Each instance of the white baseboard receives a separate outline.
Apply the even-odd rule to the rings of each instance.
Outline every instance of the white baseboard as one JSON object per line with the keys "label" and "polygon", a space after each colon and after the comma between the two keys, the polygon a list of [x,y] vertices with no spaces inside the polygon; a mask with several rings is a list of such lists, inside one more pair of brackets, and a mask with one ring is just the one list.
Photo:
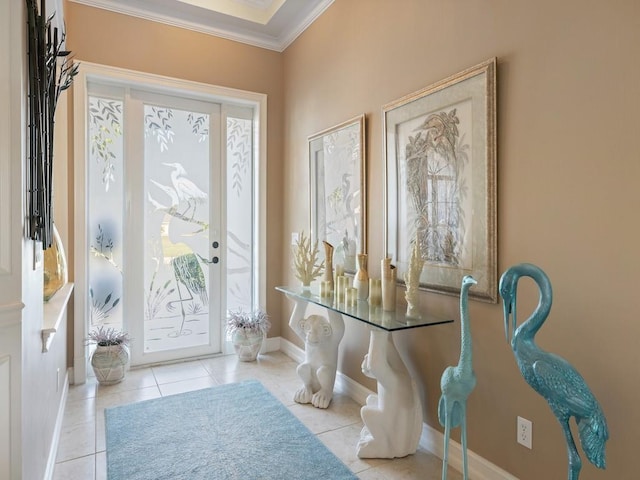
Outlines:
{"label": "white baseboard", "polygon": [[301,362],[304,360],[305,356],[304,350],[300,348],[288,340],[278,336],[280,345],[280,350],[295,361],[297,362]]}
{"label": "white baseboard", "polygon": [[[518,480],[517,478],[468,449],[467,451],[469,478],[473,480]],[[338,371],[336,378],[336,390],[347,395],[359,404],[364,405],[368,395],[375,393]],[[442,459],[444,452],[444,435],[439,431],[424,423],[419,446]],[[284,338],[279,338],[280,350],[295,361],[302,362],[305,357],[304,350]],[[457,442],[450,440],[449,449],[449,465],[457,470],[462,472],[462,446]]]}
{"label": "white baseboard", "polygon": [[265,353],[277,351],[281,350],[280,346],[281,342],[281,337],[273,337],[271,338],[266,338],[263,342],[263,344],[261,348],[260,353]]}
{"label": "white baseboard", "polygon": [[64,385],[58,410],[51,444],[49,452],[47,464],[44,476],[44,480],[50,480],[53,478],[59,442],[62,426],[64,413],[68,394],[69,384],[69,372],[67,371],[63,384]]}
{"label": "white baseboard", "polygon": [[[503,470],[472,451],[468,449],[467,452],[469,478],[473,480],[518,480],[518,478]],[[429,451],[440,458],[444,457],[444,434],[423,422],[423,428],[420,440],[420,446]],[[450,440],[449,447],[449,465],[459,471],[462,472],[462,447],[460,443]]]}

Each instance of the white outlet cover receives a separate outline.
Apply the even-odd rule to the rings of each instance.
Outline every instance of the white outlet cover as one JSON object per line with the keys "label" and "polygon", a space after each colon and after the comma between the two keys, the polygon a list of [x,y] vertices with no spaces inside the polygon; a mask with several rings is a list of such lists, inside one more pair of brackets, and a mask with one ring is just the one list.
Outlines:
{"label": "white outlet cover", "polygon": [[522,445],[532,450],[532,422],[522,417],[518,416],[517,419],[517,442]]}

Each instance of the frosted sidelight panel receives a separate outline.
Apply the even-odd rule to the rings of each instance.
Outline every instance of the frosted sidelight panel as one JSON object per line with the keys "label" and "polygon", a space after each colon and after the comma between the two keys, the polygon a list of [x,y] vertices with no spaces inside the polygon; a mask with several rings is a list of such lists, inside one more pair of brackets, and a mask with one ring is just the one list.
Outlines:
{"label": "frosted sidelight panel", "polygon": [[209,115],[146,104],[144,108],[144,185],[146,202],[144,224],[144,284],[145,306],[144,351],[151,352],[205,345],[209,343],[209,244],[209,160],[210,156]]}
{"label": "frosted sidelight panel", "polygon": [[253,150],[252,141],[253,131],[253,120],[227,117],[227,235],[227,308],[232,311],[241,308],[246,311],[250,311],[253,306],[253,277],[254,273],[253,264],[253,200],[254,196],[253,179]]}
{"label": "frosted sidelight panel", "polygon": [[123,327],[122,307],[123,211],[123,101],[89,96],[89,153],[88,176],[88,237],[90,250],[88,272],[89,283],[90,327],[103,325],[119,329]]}

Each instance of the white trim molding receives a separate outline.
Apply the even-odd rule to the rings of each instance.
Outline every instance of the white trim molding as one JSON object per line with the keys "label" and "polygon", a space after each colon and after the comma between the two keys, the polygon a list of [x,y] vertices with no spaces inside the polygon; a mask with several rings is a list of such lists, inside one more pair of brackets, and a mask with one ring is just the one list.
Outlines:
{"label": "white trim molding", "polygon": [[59,407],[57,413],[53,436],[49,452],[46,470],[44,476],[44,480],[52,480],[54,472],[57,454],[64,416],[64,412],[68,397],[69,379],[69,371],[67,370],[63,384],[63,390]]}
{"label": "white trim molding", "polygon": [[282,52],[332,4],[334,0],[304,0],[303,2],[290,0],[285,2],[266,23],[258,22],[230,15],[226,15],[212,9],[200,8],[187,2],[158,2],[154,0],[69,0],[77,3],[168,25],[186,29],[262,48]]}
{"label": "white trim molding", "polygon": [[[519,479],[470,450],[467,450],[469,477],[474,480],[517,480]],[[420,441],[420,446],[429,451],[440,458],[444,456],[444,435],[439,431],[424,423],[423,430]],[[462,471],[462,449],[461,445],[453,440],[450,440],[449,449],[449,465],[458,471]]]}
{"label": "white trim molding", "polygon": [[13,302],[15,303],[0,305],[0,329],[9,327],[15,325],[22,323],[22,316],[21,312],[25,306],[23,302]]}
{"label": "white trim molding", "polygon": [[[0,424],[8,426],[11,424],[11,416],[12,412],[11,405],[12,398],[11,385],[11,357],[8,355],[0,357]],[[11,428],[3,428],[0,432],[0,478],[11,478],[12,465],[11,450],[12,441],[11,434]]]}

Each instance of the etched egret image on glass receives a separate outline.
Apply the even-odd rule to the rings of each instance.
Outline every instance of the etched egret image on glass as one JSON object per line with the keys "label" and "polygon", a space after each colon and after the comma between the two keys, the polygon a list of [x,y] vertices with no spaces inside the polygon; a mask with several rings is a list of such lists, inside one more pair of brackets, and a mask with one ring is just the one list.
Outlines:
{"label": "etched egret image on glass", "polygon": [[209,150],[209,115],[205,114],[147,104],[144,108],[145,144],[145,170],[150,174],[145,185],[147,204],[144,224],[145,240],[145,330],[144,347],[146,352],[207,344],[209,337],[208,265],[209,233],[209,193],[207,188],[209,176],[208,154]]}
{"label": "etched egret image on glass", "polygon": [[[471,128],[471,101],[464,101],[440,111],[432,112],[397,125],[399,175],[399,182],[405,186],[406,196],[399,196],[398,201],[400,218],[406,219],[407,228],[401,230],[400,245],[409,245],[411,240],[418,238],[424,261],[428,264],[448,265],[467,269],[471,267],[470,232],[466,227],[468,218],[471,214],[470,190],[472,186],[469,167],[472,137],[469,133]],[[400,253],[410,253],[410,249],[401,249]]]}
{"label": "etched egret image on glass", "polygon": [[309,138],[310,171],[311,175],[311,228],[313,241],[326,241],[334,246],[334,263],[343,265],[346,271],[354,272],[356,268],[356,255],[363,252],[365,248],[365,214],[363,177],[364,165],[363,139],[364,135],[364,115],[319,133]]}

